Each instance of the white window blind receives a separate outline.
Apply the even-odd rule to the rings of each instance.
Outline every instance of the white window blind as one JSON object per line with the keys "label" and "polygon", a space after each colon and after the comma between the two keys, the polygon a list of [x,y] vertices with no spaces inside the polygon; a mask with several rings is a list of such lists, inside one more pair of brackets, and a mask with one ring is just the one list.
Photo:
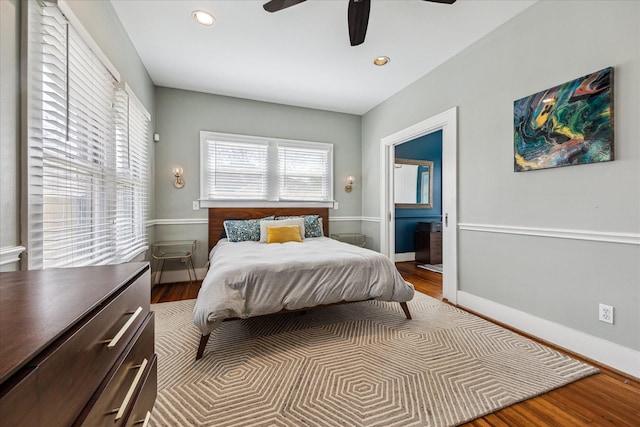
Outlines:
{"label": "white window blind", "polygon": [[207,166],[206,181],[206,199],[229,199],[264,200],[268,199],[268,143],[259,141],[247,142],[210,139],[206,141],[206,162]]}
{"label": "white window blind", "polygon": [[[124,199],[133,200],[137,195],[133,189],[139,177],[130,170],[137,169],[140,174],[147,174],[146,156],[131,148],[131,135],[140,136],[128,106],[125,117],[121,114],[128,98],[117,95],[115,78],[53,3],[28,2],[29,14],[28,31],[28,153],[27,158],[28,206],[28,260],[30,269],[104,264],[126,260],[137,249],[146,244],[146,238],[131,239],[132,222],[136,224],[135,207],[124,204]],[[125,160],[128,170],[120,167]],[[145,206],[146,194],[140,199]],[[142,187],[147,185],[144,177]],[[121,147],[126,142],[126,149]]]}
{"label": "white window blind", "polygon": [[333,198],[332,181],[333,144],[262,138],[201,131],[201,201],[235,201],[304,202],[331,202]]}
{"label": "white window blind", "polygon": [[118,89],[116,93],[116,182],[117,204],[115,225],[116,229],[116,252],[120,260],[129,260],[147,248],[146,221],[148,214],[148,168],[149,162],[147,153],[148,129],[149,115],[141,104],[129,89],[125,86]]}
{"label": "white window blind", "polygon": [[322,148],[278,143],[279,176],[279,196],[280,200],[303,201],[328,201],[330,194],[330,170],[329,151]]}

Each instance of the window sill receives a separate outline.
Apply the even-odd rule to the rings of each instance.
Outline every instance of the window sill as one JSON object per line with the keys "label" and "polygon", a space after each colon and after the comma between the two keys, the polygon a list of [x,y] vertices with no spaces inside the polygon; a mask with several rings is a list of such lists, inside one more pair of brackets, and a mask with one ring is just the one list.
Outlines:
{"label": "window sill", "polygon": [[200,207],[203,208],[232,207],[305,207],[319,207],[334,208],[334,202],[332,201],[321,202],[303,201],[263,201],[229,200],[200,200]]}

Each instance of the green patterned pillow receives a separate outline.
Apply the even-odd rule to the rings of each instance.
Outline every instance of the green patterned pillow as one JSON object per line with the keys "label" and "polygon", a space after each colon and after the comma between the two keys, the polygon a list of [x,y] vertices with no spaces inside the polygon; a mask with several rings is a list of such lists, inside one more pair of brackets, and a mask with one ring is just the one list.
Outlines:
{"label": "green patterned pillow", "polygon": [[260,241],[260,222],[263,220],[274,220],[274,215],[260,219],[242,220],[225,220],[223,224],[227,237],[230,242],[255,241]]}
{"label": "green patterned pillow", "polygon": [[[309,215],[301,217],[304,218],[305,238],[319,237],[323,237],[323,232],[322,221],[319,215]],[[280,216],[276,218],[278,220],[294,218],[299,218],[302,216]]]}

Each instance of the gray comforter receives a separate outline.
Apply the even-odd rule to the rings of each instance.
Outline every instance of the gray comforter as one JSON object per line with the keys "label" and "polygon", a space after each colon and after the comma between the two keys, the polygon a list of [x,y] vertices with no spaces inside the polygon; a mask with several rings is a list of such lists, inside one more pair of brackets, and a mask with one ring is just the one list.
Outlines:
{"label": "gray comforter", "polygon": [[413,285],[404,281],[392,262],[382,254],[324,237],[305,239],[302,243],[294,242],[271,244],[252,242],[229,242],[224,238],[211,250],[209,271],[205,277],[196,302],[193,315],[196,325],[205,336],[216,328],[223,319],[235,317],[244,318],[279,312],[284,309],[292,310],[345,301],[357,301],[371,299],[387,301],[405,302],[411,300],[414,294]]}

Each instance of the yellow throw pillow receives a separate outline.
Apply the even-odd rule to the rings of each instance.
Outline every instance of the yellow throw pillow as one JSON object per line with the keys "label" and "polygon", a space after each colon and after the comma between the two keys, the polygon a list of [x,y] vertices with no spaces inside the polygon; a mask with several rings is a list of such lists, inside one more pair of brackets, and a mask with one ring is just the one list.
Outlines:
{"label": "yellow throw pillow", "polygon": [[274,243],[297,242],[302,242],[300,235],[300,227],[297,225],[290,226],[267,227],[267,243]]}

